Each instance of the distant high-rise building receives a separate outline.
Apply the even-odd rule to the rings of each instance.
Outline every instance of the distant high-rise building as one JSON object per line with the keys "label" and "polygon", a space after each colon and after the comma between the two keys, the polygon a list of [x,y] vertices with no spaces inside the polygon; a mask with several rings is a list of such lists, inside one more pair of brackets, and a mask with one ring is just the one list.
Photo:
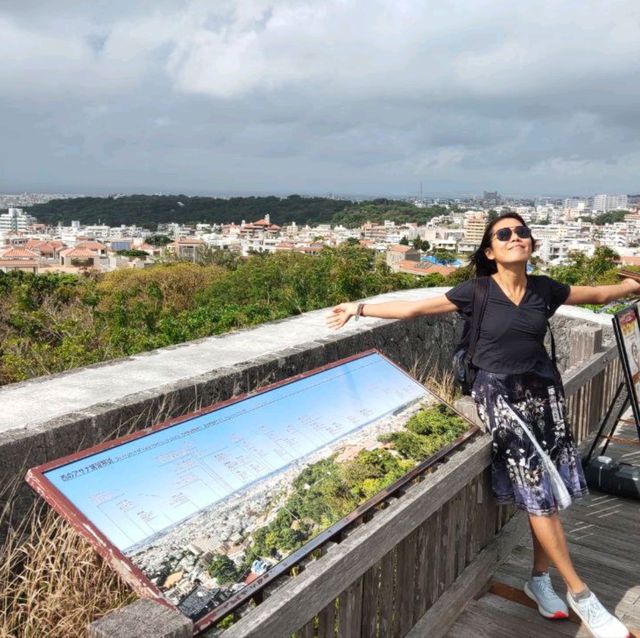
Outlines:
{"label": "distant high-rise building", "polygon": [[36,219],[19,208],[9,208],[7,213],[0,214],[0,231],[4,231],[25,232],[32,224],[36,223]]}
{"label": "distant high-rise building", "polygon": [[584,198],[571,197],[573,198],[568,198],[564,200],[564,208],[570,210],[584,210],[587,206],[587,202]]}
{"label": "distant high-rise building", "polygon": [[469,212],[465,214],[464,225],[464,239],[465,243],[479,246],[482,240],[487,218],[486,213],[477,211],[479,212]]}
{"label": "distant high-rise building", "polygon": [[488,204],[492,205],[500,203],[500,197],[498,191],[483,191],[483,201]]}
{"label": "distant high-rise building", "polygon": [[628,196],[625,194],[612,195],[604,194],[598,194],[593,197],[593,204],[592,206],[593,210],[604,213],[613,210],[624,209],[628,209]]}

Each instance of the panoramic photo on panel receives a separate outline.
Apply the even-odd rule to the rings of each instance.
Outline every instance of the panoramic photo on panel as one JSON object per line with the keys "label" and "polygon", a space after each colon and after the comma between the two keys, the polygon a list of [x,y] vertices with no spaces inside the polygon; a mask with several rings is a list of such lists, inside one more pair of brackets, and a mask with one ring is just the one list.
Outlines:
{"label": "panoramic photo on panel", "polygon": [[78,511],[172,603],[195,621],[238,593],[294,552],[466,431],[469,424],[398,367],[378,353],[372,352],[197,416],[101,450],[44,471],[44,479],[69,500]]}

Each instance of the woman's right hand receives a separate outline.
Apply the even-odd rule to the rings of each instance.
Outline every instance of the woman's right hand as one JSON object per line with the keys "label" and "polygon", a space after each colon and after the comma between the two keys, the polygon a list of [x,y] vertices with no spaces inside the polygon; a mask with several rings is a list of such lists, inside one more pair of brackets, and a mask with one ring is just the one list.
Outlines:
{"label": "woman's right hand", "polygon": [[357,310],[357,303],[343,303],[336,306],[332,309],[331,314],[325,316],[325,320],[328,327],[334,330],[341,328],[350,318],[356,314]]}

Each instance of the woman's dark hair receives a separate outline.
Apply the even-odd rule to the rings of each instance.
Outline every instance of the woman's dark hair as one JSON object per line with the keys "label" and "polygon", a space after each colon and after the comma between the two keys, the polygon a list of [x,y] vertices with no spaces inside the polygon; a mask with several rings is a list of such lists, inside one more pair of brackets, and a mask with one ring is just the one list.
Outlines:
{"label": "woman's dark hair", "polygon": [[[524,220],[518,213],[509,212],[501,215],[488,223],[485,229],[480,246],[470,257],[469,264],[475,271],[475,277],[486,276],[497,273],[497,267],[494,260],[488,259],[484,251],[490,247],[494,226],[500,221],[511,218],[515,219],[524,226],[527,226]],[[532,235],[531,237],[532,245],[532,249],[535,249],[536,244]]]}

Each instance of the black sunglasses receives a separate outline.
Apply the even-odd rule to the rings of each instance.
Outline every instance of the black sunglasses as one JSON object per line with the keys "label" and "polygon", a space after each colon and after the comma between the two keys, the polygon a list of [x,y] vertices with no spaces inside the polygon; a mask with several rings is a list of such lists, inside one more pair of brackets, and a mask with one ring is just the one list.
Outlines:
{"label": "black sunglasses", "polygon": [[531,238],[531,232],[530,228],[522,225],[511,227],[505,227],[500,229],[491,235],[501,241],[508,241],[511,237],[513,231],[520,239],[526,239]]}

